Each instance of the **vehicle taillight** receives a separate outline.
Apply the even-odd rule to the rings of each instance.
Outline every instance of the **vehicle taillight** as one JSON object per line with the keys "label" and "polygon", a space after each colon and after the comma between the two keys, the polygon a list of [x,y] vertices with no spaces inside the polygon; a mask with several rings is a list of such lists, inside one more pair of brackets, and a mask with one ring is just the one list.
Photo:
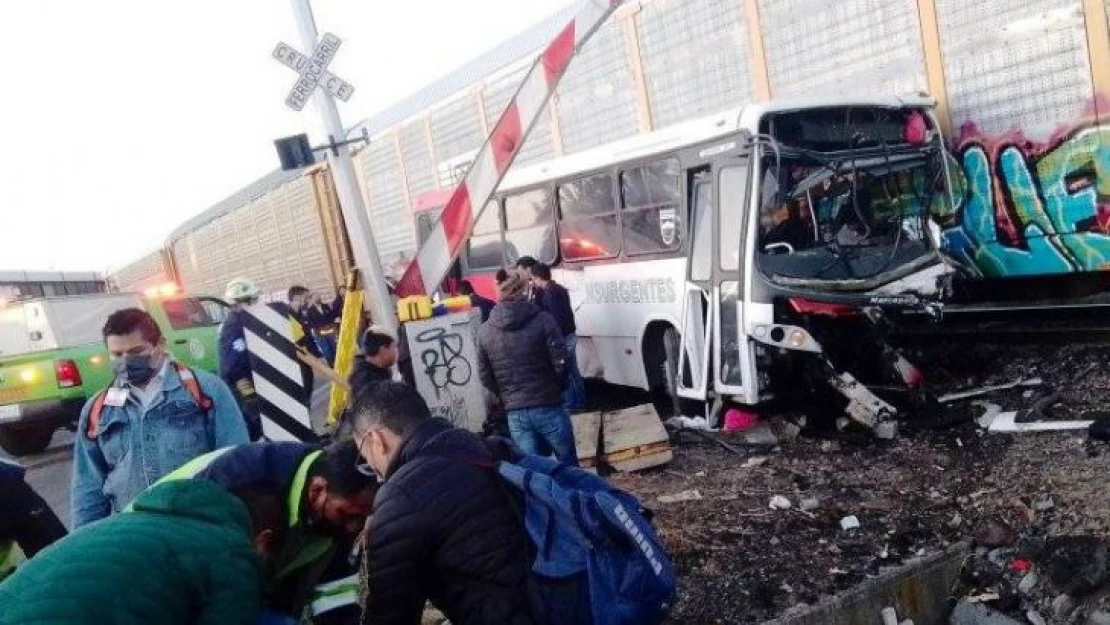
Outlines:
{"label": "vehicle taillight", "polygon": [[56,360],[54,364],[55,374],[59,388],[68,388],[82,385],[82,379],[78,368],[76,364],[73,360],[65,359],[63,360]]}

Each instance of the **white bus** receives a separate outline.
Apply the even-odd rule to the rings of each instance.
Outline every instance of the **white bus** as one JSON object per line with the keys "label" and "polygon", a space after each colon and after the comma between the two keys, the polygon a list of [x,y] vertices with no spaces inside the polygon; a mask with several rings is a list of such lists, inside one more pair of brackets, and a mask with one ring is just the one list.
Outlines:
{"label": "white bus", "polygon": [[[886,384],[893,375],[904,385],[916,382],[911,367],[877,338],[873,345],[860,345],[856,330],[874,324],[882,307],[918,306],[936,292],[939,280],[950,271],[938,251],[938,232],[928,215],[951,206],[946,148],[927,97],[836,99],[760,103],[508,173],[496,199],[481,215],[457,267],[483,290],[490,274],[526,255],[556,267],[555,279],[570,290],[578,327],[580,365],[585,376],[653,391],[664,414],[678,408],[682,399],[757,405],[796,391],[799,383],[815,380],[843,396],[849,414],[870,425],[894,414],[894,407],[856,382],[864,377]],[[892,366],[863,376],[847,370],[873,356]]]}

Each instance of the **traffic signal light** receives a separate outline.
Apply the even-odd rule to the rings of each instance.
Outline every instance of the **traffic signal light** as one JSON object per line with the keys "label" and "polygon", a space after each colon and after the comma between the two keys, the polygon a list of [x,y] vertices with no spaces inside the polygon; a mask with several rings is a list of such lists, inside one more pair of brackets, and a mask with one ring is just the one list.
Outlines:
{"label": "traffic signal light", "polygon": [[275,140],[274,142],[283,171],[296,170],[313,164],[317,161],[306,134],[300,134]]}

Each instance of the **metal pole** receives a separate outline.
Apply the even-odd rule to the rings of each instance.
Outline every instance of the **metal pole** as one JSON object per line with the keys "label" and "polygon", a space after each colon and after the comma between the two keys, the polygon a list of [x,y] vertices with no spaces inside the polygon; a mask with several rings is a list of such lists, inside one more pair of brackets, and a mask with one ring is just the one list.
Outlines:
{"label": "metal pole", "polygon": [[[367,297],[373,323],[388,329],[396,337],[397,329],[393,309],[367,211],[357,183],[355,171],[349,150],[345,146],[338,150],[329,150],[328,158],[336,188],[342,215],[349,236],[355,263],[365,277]],[[334,99],[324,88],[318,86],[314,95],[326,131],[333,140],[346,140],[346,135]],[[318,43],[318,36],[309,0],[292,0],[293,9],[305,50],[310,55]]]}

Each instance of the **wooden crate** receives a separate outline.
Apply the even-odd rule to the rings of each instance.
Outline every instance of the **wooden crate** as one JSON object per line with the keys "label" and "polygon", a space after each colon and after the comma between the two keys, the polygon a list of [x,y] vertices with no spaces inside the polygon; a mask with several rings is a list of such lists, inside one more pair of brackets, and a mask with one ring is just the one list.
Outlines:
{"label": "wooden crate", "polygon": [[580,465],[584,468],[593,468],[597,466],[597,448],[599,429],[604,427],[602,457],[607,464],[620,471],[633,471],[669,463],[673,458],[673,452],[669,443],[669,437],[657,413],[650,404],[616,411],[581,413],[572,416]]}
{"label": "wooden crate", "polygon": [[601,412],[596,412],[572,414],[571,418],[574,429],[576,447],[580,468],[595,468],[597,463],[596,453],[597,449],[598,436],[601,423]]}

